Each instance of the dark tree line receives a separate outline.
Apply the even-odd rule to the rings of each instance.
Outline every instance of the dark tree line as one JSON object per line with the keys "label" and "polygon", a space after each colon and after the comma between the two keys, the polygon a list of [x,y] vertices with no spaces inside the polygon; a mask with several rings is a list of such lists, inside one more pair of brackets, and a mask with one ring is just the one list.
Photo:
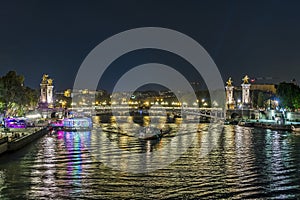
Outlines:
{"label": "dark tree line", "polygon": [[280,83],[277,88],[277,95],[279,99],[279,103],[281,107],[289,109],[294,110],[300,109],[300,90],[299,86],[298,86],[293,83],[289,83],[283,82],[284,83]]}
{"label": "dark tree line", "polygon": [[274,95],[273,93],[269,92],[262,91],[258,90],[254,90],[253,92],[252,90],[252,96],[251,94],[252,100],[252,104],[254,108],[264,108],[269,106],[267,105],[266,104],[267,100],[273,97]]}
{"label": "dark tree line", "polygon": [[9,71],[5,76],[1,77],[0,78],[0,111],[1,113],[5,112],[6,116],[18,115],[22,115],[27,110],[31,107],[35,107],[37,105],[38,99],[38,91],[35,90],[28,87],[24,86],[24,76],[20,75],[19,75],[14,71]]}

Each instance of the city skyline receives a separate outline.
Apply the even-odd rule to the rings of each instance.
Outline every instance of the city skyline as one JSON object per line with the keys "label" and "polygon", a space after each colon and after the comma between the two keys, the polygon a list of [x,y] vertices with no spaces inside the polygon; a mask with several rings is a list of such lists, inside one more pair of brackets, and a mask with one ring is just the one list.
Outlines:
{"label": "city skyline", "polygon": [[[224,82],[231,76],[237,85],[242,82],[240,77],[246,73],[252,78],[261,78],[263,82],[278,83],[284,81],[288,82],[293,79],[300,80],[300,61],[298,57],[299,47],[298,37],[300,30],[296,23],[300,20],[300,16],[297,12],[300,3],[291,1],[285,2],[275,1],[255,2],[216,1],[210,2],[194,2],[183,3],[178,1],[152,2],[140,3],[136,1],[118,2],[100,2],[92,1],[87,4],[80,1],[73,2],[69,1],[57,3],[32,1],[26,2],[1,2],[1,16],[2,29],[0,36],[0,63],[1,69],[0,76],[4,75],[10,70],[15,70],[25,76],[25,84],[33,88],[38,88],[42,75],[46,73],[52,76],[57,90],[72,88],[76,73],[82,62],[89,52],[102,41],[115,34],[133,28],[150,26],[157,27],[163,27],[176,30],[190,36],[202,45],[210,55],[218,67],[222,75]],[[158,50],[139,50],[123,55],[112,64],[100,82],[100,88],[111,90],[116,81],[127,71],[136,66],[144,63],[153,62],[163,63],[172,67],[185,75],[191,82],[201,80],[201,76],[195,72],[190,64],[176,55]]]}
{"label": "city skyline", "polygon": [[300,1],[283,0],[248,1],[226,0],[197,1],[169,0],[160,1],[116,0],[107,1],[91,0],[37,1],[1,0],[0,8],[0,199],[252,199],[300,199],[300,25]]}

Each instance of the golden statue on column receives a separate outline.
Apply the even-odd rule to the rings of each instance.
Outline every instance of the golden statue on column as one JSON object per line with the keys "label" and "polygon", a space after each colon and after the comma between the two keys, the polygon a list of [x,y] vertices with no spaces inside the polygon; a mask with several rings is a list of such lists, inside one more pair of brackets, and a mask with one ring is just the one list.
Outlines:
{"label": "golden statue on column", "polygon": [[249,79],[248,75],[245,75],[243,79],[242,78],[243,82],[241,85],[242,87],[242,101],[243,107],[249,108],[251,103],[250,94],[250,88],[251,84],[249,83]]}
{"label": "golden statue on column", "polygon": [[249,78],[247,74],[242,80],[243,80],[243,84],[249,84]]}
{"label": "golden statue on column", "polygon": [[235,105],[235,101],[233,96],[233,92],[234,86],[232,85],[233,81],[232,82],[231,76],[226,83],[228,85],[224,88],[226,88],[226,104],[228,109],[234,109]]}
{"label": "golden statue on column", "polygon": [[53,107],[53,80],[49,78],[49,76],[48,74],[44,74],[42,77],[42,80],[40,85],[41,93],[40,100],[40,104],[42,107],[46,107],[50,108]]}

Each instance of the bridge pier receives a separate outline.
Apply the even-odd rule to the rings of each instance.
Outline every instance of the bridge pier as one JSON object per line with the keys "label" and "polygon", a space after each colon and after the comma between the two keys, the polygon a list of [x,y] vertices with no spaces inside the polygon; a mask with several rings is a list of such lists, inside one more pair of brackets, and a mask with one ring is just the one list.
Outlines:
{"label": "bridge pier", "polygon": [[251,109],[230,109],[232,110],[227,110],[226,113],[226,117],[227,115],[226,119],[257,119],[258,121],[259,117],[259,111]]}

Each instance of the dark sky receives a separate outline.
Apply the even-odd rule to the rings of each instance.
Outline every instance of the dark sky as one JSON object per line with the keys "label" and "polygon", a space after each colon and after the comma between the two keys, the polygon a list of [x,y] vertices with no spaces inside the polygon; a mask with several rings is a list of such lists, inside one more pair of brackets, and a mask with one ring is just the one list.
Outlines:
{"label": "dark sky", "polygon": [[[107,38],[122,31],[133,28],[150,26],[170,28],[181,32],[191,37],[200,43],[209,53],[217,65],[224,79],[232,75],[235,85],[240,84],[242,76],[247,74],[251,77],[274,77],[264,81],[277,83],[281,81],[289,81],[294,78],[300,81],[300,1],[295,1],[201,1],[102,1],[15,1],[7,0],[0,3],[0,77],[12,69],[25,76],[25,84],[31,87],[38,88],[42,73],[48,73],[54,80],[56,90],[61,90],[72,87],[76,73],[84,58],[94,47]],[[189,65],[173,55],[159,51],[137,51],[123,56],[111,65],[105,77],[100,85],[106,89],[110,89],[116,80],[127,70],[136,65],[154,61],[171,65],[183,71],[190,81],[197,81],[198,77],[194,75],[193,71]]]}

